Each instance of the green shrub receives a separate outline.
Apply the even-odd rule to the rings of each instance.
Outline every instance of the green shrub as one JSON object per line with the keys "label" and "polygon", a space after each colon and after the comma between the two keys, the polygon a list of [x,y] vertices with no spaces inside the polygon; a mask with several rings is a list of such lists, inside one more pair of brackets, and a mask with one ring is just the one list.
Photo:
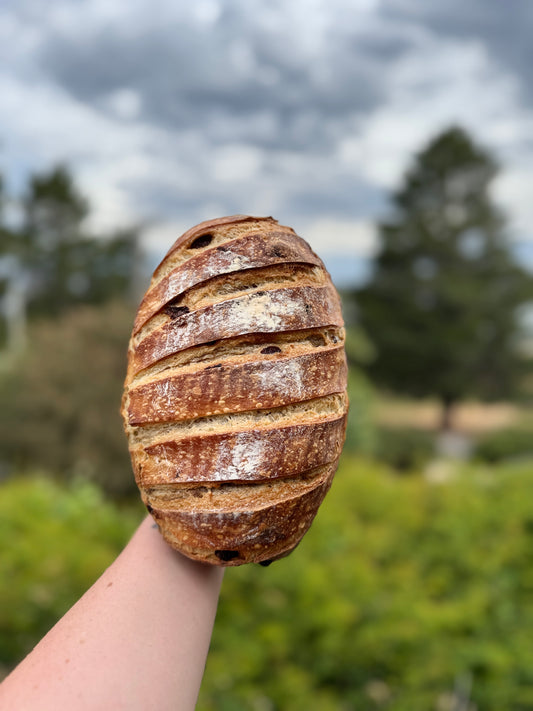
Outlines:
{"label": "green shrub", "polygon": [[350,367],[348,379],[348,393],[350,404],[346,434],[345,450],[349,452],[364,455],[369,455],[374,451],[376,435],[373,416],[374,394],[372,386],[368,380],[357,367]]}
{"label": "green shrub", "polygon": [[[533,518],[530,501],[533,488],[533,464],[523,461],[491,469],[483,465],[467,465],[445,484],[435,485],[421,477],[398,477],[386,466],[345,457],[330,493],[308,535],[293,554],[267,568],[248,566],[226,571],[210,654],[198,707],[199,711],[262,711],[369,711],[382,708],[392,711],[419,711],[460,708],[454,689],[471,685],[470,706],[488,711],[533,709]],[[79,483],[66,489],[42,479],[21,479],[4,484],[0,501],[0,535],[4,547],[0,559],[0,663],[15,663],[85,590],[117,554],[142,516],[141,510],[123,511],[105,501],[94,486]]]}
{"label": "green shrub", "polygon": [[127,541],[141,517],[140,510],[119,510],[115,505],[104,500],[99,490],[90,483],[74,483],[68,489],[43,478],[20,478],[3,484],[1,488],[0,507],[0,539],[2,543],[2,554],[0,558],[0,665],[11,666],[18,662],[65,612],[86,590],[112,561]]}
{"label": "green shrub", "polygon": [[429,711],[433,709],[467,708],[454,695],[454,689],[471,684],[470,707],[486,711],[533,709],[533,516],[530,503],[533,486],[533,466],[517,465],[493,472],[472,466],[444,485],[434,485],[420,477],[398,477],[379,465],[344,459],[331,491],[308,535],[293,554],[265,569],[255,566],[227,570],[198,711],[265,709],[272,711],[366,711],[382,708],[392,711]]}
{"label": "green shrub", "polygon": [[109,493],[118,496],[135,492],[135,484],[119,412],[126,367],[126,353],[132,320],[132,309],[121,302],[98,307],[78,307],[54,320],[44,320],[32,325],[29,335],[29,347],[11,372],[3,373],[0,379],[0,466],[14,471],[28,469],[53,472],[54,476],[67,480],[81,475],[97,483]]}
{"label": "green shrub", "polygon": [[377,431],[375,443],[374,456],[379,460],[400,471],[417,471],[424,467],[433,457],[435,453],[435,434],[424,430],[411,428],[380,427]]}
{"label": "green shrub", "polygon": [[529,429],[511,428],[507,428],[487,434],[478,440],[475,446],[473,454],[474,458],[478,460],[490,463],[499,462],[504,460],[525,457],[533,458],[533,432]]}

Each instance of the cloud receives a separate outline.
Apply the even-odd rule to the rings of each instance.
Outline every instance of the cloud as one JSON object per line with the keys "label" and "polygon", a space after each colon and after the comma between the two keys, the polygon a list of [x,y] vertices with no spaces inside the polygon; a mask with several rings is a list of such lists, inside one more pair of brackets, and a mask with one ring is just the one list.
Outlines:
{"label": "cloud", "polygon": [[192,4],[160,0],[156,8],[146,0],[80,3],[69,0],[5,2],[0,11],[0,90],[3,102],[1,168],[16,189],[22,186],[28,172],[45,169],[58,159],[70,163],[94,206],[93,225],[98,230],[137,219],[151,224],[148,241],[156,242],[214,215],[241,212],[271,214],[286,223],[309,229],[317,252],[356,253],[366,258],[376,246],[374,231],[360,232],[387,211],[387,194],[396,187],[414,154],[438,131],[459,122],[499,157],[505,169],[494,190],[522,239],[532,238],[529,187],[533,178],[532,116],[526,83],[532,53],[524,32],[531,10],[512,0],[513,13],[504,2],[432,3],[415,0],[294,0],[290,3],[274,0],[260,6],[243,0],[197,0]]}
{"label": "cloud", "polygon": [[65,5],[63,12],[76,14],[78,22],[40,18],[49,26],[37,57],[50,78],[78,100],[108,108],[108,95],[118,92],[135,91],[142,105],[140,119],[176,131],[199,127],[216,143],[227,139],[229,125],[235,137],[271,148],[327,150],[344,121],[369,110],[383,100],[382,74],[386,64],[408,49],[408,39],[389,28],[386,33],[374,23],[362,22],[361,14],[344,9],[346,24],[335,21],[320,2],[313,5],[323,11],[309,14],[302,1],[289,5],[278,0],[259,13],[254,5],[240,0],[229,0],[222,4],[203,5],[199,13],[194,4],[164,3],[163,22],[159,13],[150,14],[147,4],[137,3],[133,12],[110,19],[94,10],[96,6]]}
{"label": "cloud", "polygon": [[475,40],[481,43],[492,60],[519,81],[522,99],[530,105],[533,100],[533,91],[530,68],[533,64],[533,44],[531,40],[531,28],[533,24],[533,4],[522,0],[508,0],[504,2],[481,0],[449,0],[445,3],[425,2],[421,0],[392,0],[383,4],[382,11],[385,20],[404,22],[408,20],[428,28],[437,35],[451,37],[461,41]]}
{"label": "cloud", "polygon": [[433,135],[453,124],[461,124],[481,141],[486,141],[492,149],[503,152],[507,145],[499,129],[505,123],[516,128],[521,118],[521,110],[515,94],[515,85],[508,75],[495,72],[483,46],[476,42],[460,42],[447,39],[425,38],[391,69],[388,76],[388,99],[368,115],[357,133],[345,137],[339,144],[338,160],[343,164],[359,163],[366,180],[392,190],[401,179],[406,166],[414,156]]}

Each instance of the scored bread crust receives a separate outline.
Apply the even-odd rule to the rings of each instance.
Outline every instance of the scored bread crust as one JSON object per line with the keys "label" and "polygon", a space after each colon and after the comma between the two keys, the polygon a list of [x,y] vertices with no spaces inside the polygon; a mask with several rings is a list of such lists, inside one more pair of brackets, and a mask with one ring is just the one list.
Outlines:
{"label": "scored bread crust", "polygon": [[[176,432],[172,432],[137,450],[135,469],[136,480],[147,488],[176,483],[194,483],[238,481],[262,481],[296,475],[329,462],[340,455],[344,437],[344,416],[335,415],[333,419],[298,424],[272,425],[256,428],[249,427],[239,431],[229,431],[175,437]],[[290,449],[285,447],[288,440],[291,444]]]}
{"label": "scored bread crust", "polygon": [[257,268],[286,262],[301,263],[320,266],[320,261],[304,240],[294,234],[277,229],[246,234],[220,246],[215,252],[211,249],[192,256],[188,261],[177,264],[175,268],[148,290],[139,307],[134,326],[134,334],[160,309],[161,302],[167,303],[191,287],[213,277],[245,269]]}
{"label": "scored bread crust", "polygon": [[131,425],[175,421],[219,414],[277,407],[294,402],[295,395],[303,401],[341,391],[346,378],[346,370],[344,348],[340,345],[330,349],[286,358],[267,359],[257,362],[217,363],[194,368],[188,372],[180,372],[165,377],[165,371],[159,378],[130,387],[128,420]]}
{"label": "scored bread crust", "polygon": [[128,353],[128,365],[122,409],[136,481],[143,500],[167,541],[187,556],[206,563],[230,566],[251,562],[269,562],[290,553],[308,529],[332,481],[344,441],[347,410],[344,332],[339,297],[320,259],[291,228],[280,226],[274,219],[239,215],[201,223],[178,238],[154,273],[152,282],[138,309]]}
{"label": "scored bread crust", "polygon": [[320,287],[286,287],[273,290],[260,290],[231,299],[205,306],[199,309],[182,314],[154,317],[153,329],[143,334],[143,330],[133,338],[138,344],[132,354],[131,363],[132,369],[137,372],[178,351],[212,341],[250,333],[262,333],[299,330],[328,325],[343,326],[338,298],[332,284]]}
{"label": "scored bread crust", "polygon": [[[206,505],[203,501],[204,492],[199,491],[186,508],[180,508],[180,501],[147,495],[146,500],[153,517],[159,525],[163,535],[172,545],[190,557],[212,564],[238,565],[244,562],[262,562],[275,560],[286,555],[294,549],[309,528],[332,482],[337,465],[336,461],[319,470],[311,480],[284,481],[285,486],[269,490],[270,484],[264,484],[262,488],[241,486],[247,498],[243,503],[231,501],[231,510],[217,509],[216,496]],[[226,553],[225,559],[217,557],[217,551]],[[195,501],[199,502],[197,510],[194,506]]]}

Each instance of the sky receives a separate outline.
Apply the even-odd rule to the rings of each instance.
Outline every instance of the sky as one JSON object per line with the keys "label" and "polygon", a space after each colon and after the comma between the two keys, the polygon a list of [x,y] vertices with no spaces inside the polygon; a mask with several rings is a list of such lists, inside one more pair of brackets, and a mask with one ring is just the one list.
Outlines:
{"label": "sky", "polygon": [[533,3],[520,0],[448,0],[444,4],[422,0],[167,0],[0,0],[0,170],[12,194],[21,194],[29,174],[47,170],[58,161],[69,165],[92,206],[91,229],[101,232],[135,223],[144,225],[144,245],[157,260],[181,232],[200,221],[229,214],[271,215],[296,229],[323,258],[340,287],[361,280],[378,244],[376,222],[388,215],[390,192],[397,188],[413,157],[432,137],[453,124],[463,127],[498,158],[502,167],[492,193],[509,218],[509,233],[521,259],[533,265],[533,86],[530,77],[533,64]]}

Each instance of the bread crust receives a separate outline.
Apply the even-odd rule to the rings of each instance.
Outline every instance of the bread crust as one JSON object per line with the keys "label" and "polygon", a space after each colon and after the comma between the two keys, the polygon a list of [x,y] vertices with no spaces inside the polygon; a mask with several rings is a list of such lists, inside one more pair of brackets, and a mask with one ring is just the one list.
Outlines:
{"label": "bread crust", "polygon": [[147,321],[165,305],[189,289],[218,275],[284,263],[303,263],[317,266],[321,266],[321,261],[304,240],[292,233],[274,230],[247,234],[192,256],[187,261],[180,264],[148,290],[139,307],[135,321],[133,333],[137,333]]}
{"label": "bread crust", "polygon": [[200,223],[176,240],[157,269],[138,311],[128,351],[128,366],[122,408],[135,477],[143,500],[167,541],[190,558],[210,564],[229,566],[279,559],[294,549],[307,531],[333,479],[344,440],[348,405],[346,394],[347,367],[344,349],[344,329],[339,297],[321,261],[305,241],[273,219],[239,215]]}
{"label": "bread crust", "polygon": [[[204,221],[193,227],[188,230],[179,237],[176,240],[167,252],[165,256],[154,272],[154,277],[157,277],[161,268],[176,252],[190,244],[197,237],[207,232],[211,232],[233,226],[260,222],[265,228],[280,227],[277,220],[271,217],[256,217],[245,215],[233,215],[225,217]],[[293,232],[292,228],[284,227],[288,231]]]}
{"label": "bread crust", "polygon": [[334,347],[294,357],[258,360],[232,364],[216,363],[198,368],[186,373],[178,373],[130,388],[129,395],[128,417],[130,425],[177,421],[220,414],[277,407],[342,391],[346,378],[346,361],[343,346]]}
{"label": "bread crust", "polygon": [[[302,487],[302,492],[292,493],[276,502],[263,504],[260,489],[256,498],[251,497],[247,506],[237,506],[231,511],[220,511],[213,508],[183,509],[165,508],[147,494],[145,499],[165,538],[190,557],[201,562],[217,565],[235,566],[243,563],[279,559],[293,550],[310,527],[318,509],[331,485],[338,462],[335,461],[324,469],[311,485]],[[229,559],[217,556],[217,551],[238,553]]]}
{"label": "bread crust", "polygon": [[296,476],[317,466],[322,466],[339,458],[343,446],[346,423],[346,413],[322,421],[280,426],[276,423],[267,425],[257,419],[255,427],[237,431],[228,431],[180,437],[165,437],[149,445],[137,448],[133,457],[136,480],[146,488],[177,483],[187,483],[261,481],[284,477]]}
{"label": "bread crust", "polygon": [[251,333],[273,333],[329,326],[344,326],[339,301],[332,283],[318,287],[306,286],[257,291],[210,305],[174,318],[169,317],[135,345],[130,359],[132,376],[154,363],[179,351],[204,343]]}

